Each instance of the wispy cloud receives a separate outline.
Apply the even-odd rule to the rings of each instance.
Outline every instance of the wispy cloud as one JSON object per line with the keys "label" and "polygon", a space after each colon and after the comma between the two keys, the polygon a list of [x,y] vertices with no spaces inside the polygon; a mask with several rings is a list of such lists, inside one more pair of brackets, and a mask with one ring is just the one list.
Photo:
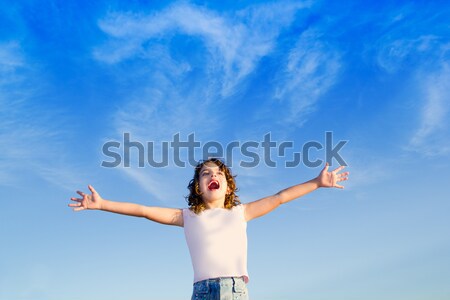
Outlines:
{"label": "wispy cloud", "polygon": [[[0,45],[0,72],[4,75],[4,74],[13,73],[19,68],[24,66],[24,61],[23,57],[21,53],[22,52],[19,43],[15,41],[10,41]],[[4,84],[3,80],[7,79],[7,76],[2,76],[2,84]]]}
{"label": "wispy cloud", "polygon": [[316,29],[310,29],[302,33],[294,48],[290,51],[284,71],[281,76],[281,83],[276,90],[275,95],[276,100],[289,102],[289,114],[282,122],[295,123],[300,127],[306,120],[305,116],[310,112],[315,109],[314,105],[320,98],[336,81],[341,65],[340,55],[337,50],[327,45],[323,38],[324,34]]}
{"label": "wispy cloud", "polygon": [[[131,92],[113,118],[114,122],[114,134],[119,136],[130,131],[137,141],[171,141],[175,133],[180,132],[183,139],[191,132],[195,132],[197,141],[217,140],[217,133],[225,129],[224,116],[233,108],[225,99],[234,94],[246,77],[254,71],[260,59],[270,54],[276,45],[276,40],[283,28],[289,26],[298,10],[307,6],[301,2],[278,2],[251,6],[239,11],[221,14],[207,8],[183,2],[179,2],[162,10],[148,14],[114,12],[99,21],[99,26],[110,38],[108,42],[94,50],[93,55],[99,61],[114,65],[118,65],[132,59],[142,60],[143,64],[136,67],[128,66],[126,73],[137,73],[149,79],[144,86],[137,88]],[[176,34],[197,39],[206,50],[200,61],[189,60],[189,55],[175,58],[169,45],[172,38]],[[149,189],[148,183],[164,174],[173,179],[174,166],[159,170],[151,169],[125,172],[143,188],[156,197],[158,189]],[[161,147],[156,147],[156,157],[161,153]]]}
{"label": "wispy cloud", "polygon": [[408,59],[413,59],[421,56],[425,56],[429,59],[433,59],[435,54],[436,46],[439,46],[442,42],[438,36],[430,35],[422,35],[422,36],[407,38],[402,37],[397,39],[391,40],[391,36],[380,41],[380,49],[377,56],[378,65],[386,71],[392,73],[400,70]]}
{"label": "wispy cloud", "polygon": [[[37,104],[33,104],[33,98],[38,96],[39,92],[33,85],[37,80],[34,71],[29,65],[19,42],[14,41],[0,45],[0,129],[0,151],[2,155],[0,159],[0,185],[18,185],[23,184],[23,174],[34,174],[50,182],[68,189],[77,181],[71,170],[65,161],[60,142],[63,131],[59,120],[54,113],[49,110],[44,114],[38,113]],[[43,105],[38,105],[41,110]]]}
{"label": "wispy cloud", "polygon": [[409,150],[417,151],[429,156],[441,155],[450,153],[450,143],[448,139],[450,132],[450,124],[449,120],[450,106],[450,92],[448,88],[450,80],[450,67],[448,63],[444,63],[439,71],[431,74],[425,74],[421,72],[419,77],[422,94],[420,95],[423,100],[420,112],[419,123],[418,127],[410,141]]}
{"label": "wispy cloud", "polygon": [[209,52],[207,67],[214,77],[220,75],[221,81],[221,96],[229,96],[237,84],[253,71],[259,60],[272,51],[277,37],[281,29],[291,23],[296,12],[307,5],[302,2],[285,2],[253,6],[238,12],[233,15],[219,14],[203,7],[181,2],[173,5],[164,10],[147,15],[127,13],[112,13],[98,23],[100,28],[112,38],[109,44],[94,50],[94,56],[98,59],[110,63],[116,63],[120,61],[137,55],[141,56],[146,54],[145,41],[158,39],[162,40],[173,33],[177,33],[197,37],[203,41]]}
{"label": "wispy cloud", "polygon": [[449,33],[448,27],[444,26],[448,12],[448,8],[442,8],[442,11],[429,14],[421,12],[412,5],[398,10],[397,17],[385,20],[389,26],[384,26],[384,32],[372,46],[377,50],[375,57],[377,65],[384,71],[393,74],[403,73],[407,87],[415,92],[406,92],[417,105],[413,106],[419,108],[415,115],[410,115],[411,127],[416,128],[409,137],[404,150],[417,152],[427,156],[444,155],[450,153],[450,144],[447,138],[450,132],[450,123],[448,122],[450,94],[448,90],[448,83],[450,79],[449,54],[450,48],[447,37]]}
{"label": "wispy cloud", "polygon": [[346,154],[346,158],[349,165],[348,171],[350,172],[350,181],[344,182],[345,190],[354,190],[360,193],[364,191],[368,186],[373,186],[387,181],[397,176],[398,171],[397,170],[398,163],[395,159],[387,157],[383,158],[383,160],[377,159],[378,154],[374,153],[370,153],[364,149],[355,149],[351,152]]}

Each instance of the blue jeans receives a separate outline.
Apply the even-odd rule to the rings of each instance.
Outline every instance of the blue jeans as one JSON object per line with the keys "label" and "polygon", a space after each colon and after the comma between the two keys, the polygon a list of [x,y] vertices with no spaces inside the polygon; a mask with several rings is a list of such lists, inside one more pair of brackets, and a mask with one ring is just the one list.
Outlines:
{"label": "blue jeans", "polygon": [[247,287],[245,282],[242,277],[219,277],[221,278],[208,279],[204,280],[194,283],[193,288],[193,292],[191,300],[247,300],[249,299]]}

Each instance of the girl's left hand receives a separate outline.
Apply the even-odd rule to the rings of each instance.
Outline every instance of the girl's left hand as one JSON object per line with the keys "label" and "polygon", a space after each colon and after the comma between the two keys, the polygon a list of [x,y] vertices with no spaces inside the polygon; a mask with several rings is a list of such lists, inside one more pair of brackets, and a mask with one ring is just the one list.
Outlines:
{"label": "girl's left hand", "polygon": [[316,179],[318,183],[319,187],[326,187],[330,188],[332,187],[344,189],[344,186],[338,184],[338,182],[349,180],[348,179],[349,172],[339,173],[339,172],[345,168],[345,166],[341,166],[336,169],[332,171],[328,172],[329,165],[327,162],[324,168]]}

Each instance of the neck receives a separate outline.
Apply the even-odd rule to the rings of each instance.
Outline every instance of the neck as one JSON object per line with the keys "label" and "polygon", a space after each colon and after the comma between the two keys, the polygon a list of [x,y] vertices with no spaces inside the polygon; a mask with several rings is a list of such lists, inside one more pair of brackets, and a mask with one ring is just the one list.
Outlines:
{"label": "neck", "polygon": [[224,200],[220,201],[222,200],[214,200],[216,201],[212,201],[206,202],[205,200],[205,205],[207,209],[218,208],[224,208]]}

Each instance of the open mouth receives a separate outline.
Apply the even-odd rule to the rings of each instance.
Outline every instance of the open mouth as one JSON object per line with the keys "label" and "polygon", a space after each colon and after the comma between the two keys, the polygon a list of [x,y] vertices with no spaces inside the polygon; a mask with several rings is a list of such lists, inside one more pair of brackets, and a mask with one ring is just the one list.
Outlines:
{"label": "open mouth", "polygon": [[218,181],[214,180],[212,180],[208,185],[208,189],[211,190],[216,190],[220,188],[220,183]]}

